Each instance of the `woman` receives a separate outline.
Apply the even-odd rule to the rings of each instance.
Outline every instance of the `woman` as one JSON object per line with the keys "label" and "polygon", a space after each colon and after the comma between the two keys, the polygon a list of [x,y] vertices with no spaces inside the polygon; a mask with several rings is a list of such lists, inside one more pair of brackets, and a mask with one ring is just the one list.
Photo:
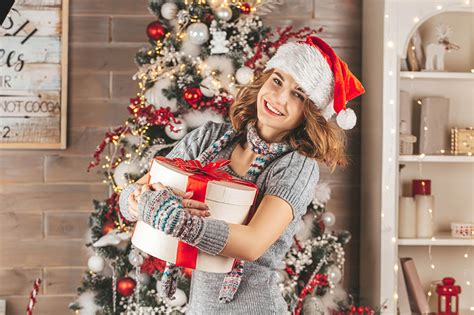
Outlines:
{"label": "woman", "polygon": [[[268,63],[264,72],[251,84],[240,90],[230,111],[231,124],[227,123],[220,124],[209,122],[185,136],[169,154],[169,158],[197,159],[204,163],[221,159],[228,159],[232,162],[224,168],[231,174],[239,178],[255,182],[260,191],[256,201],[257,211],[248,225],[231,224],[210,218],[208,209],[205,204],[190,199],[191,194],[170,189],[159,183],[147,186],[148,174],[122,192],[120,200],[121,210],[126,218],[133,221],[139,218],[159,229],[211,254],[236,258],[240,261],[229,274],[210,273],[193,270],[190,299],[187,314],[287,314],[287,305],[280,293],[277,283],[277,271],[285,254],[290,247],[298,224],[312,199],[315,186],[319,178],[318,161],[326,163],[333,171],[337,165],[346,165],[344,129],[351,129],[355,124],[355,115],[352,110],[345,108],[345,102],[365,92],[363,87],[326,42],[312,35],[305,42],[289,43],[282,45]],[[170,288],[168,269],[162,279]],[[336,121],[339,127],[329,120],[334,113],[338,113]]]}

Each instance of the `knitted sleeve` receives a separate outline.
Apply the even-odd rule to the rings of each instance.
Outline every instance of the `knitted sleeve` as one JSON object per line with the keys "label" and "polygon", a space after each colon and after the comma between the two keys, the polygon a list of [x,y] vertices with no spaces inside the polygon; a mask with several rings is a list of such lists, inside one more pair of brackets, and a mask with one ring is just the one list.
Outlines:
{"label": "knitted sleeve", "polygon": [[293,220],[305,214],[308,206],[313,198],[316,185],[319,179],[319,168],[317,162],[313,159],[308,158],[295,151],[284,156],[275,162],[266,181],[266,189],[263,195],[273,195],[281,198],[287,202],[292,207]]}

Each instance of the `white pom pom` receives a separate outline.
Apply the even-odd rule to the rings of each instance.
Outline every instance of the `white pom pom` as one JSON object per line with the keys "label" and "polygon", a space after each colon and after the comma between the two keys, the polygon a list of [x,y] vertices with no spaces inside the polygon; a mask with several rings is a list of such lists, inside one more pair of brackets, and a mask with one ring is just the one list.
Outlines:
{"label": "white pom pom", "polygon": [[356,124],[357,118],[354,111],[352,109],[348,108],[340,111],[336,117],[336,121],[339,127],[346,130],[352,129]]}

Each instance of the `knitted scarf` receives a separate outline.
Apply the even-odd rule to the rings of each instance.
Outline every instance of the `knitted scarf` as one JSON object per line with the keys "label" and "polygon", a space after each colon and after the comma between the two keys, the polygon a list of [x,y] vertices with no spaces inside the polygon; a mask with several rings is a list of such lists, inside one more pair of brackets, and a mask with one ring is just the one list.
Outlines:
{"label": "knitted scarf", "polygon": [[[255,183],[258,177],[269,163],[290,150],[289,145],[282,143],[267,143],[259,136],[254,123],[247,124],[247,131],[246,136],[249,147],[253,152],[259,154],[251,164],[247,172],[245,179]],[[237,259],[236,263],[231,271],[227,273],[223,281],[219,294],[219,303],[227,303],[233,300],[234,295],[238,290],[242,277],[244,265],[244,261]],[[212,161],[221,150],[243,133],[232,128],[203,152],[197,159],[204,165]],[[169,296],[173,295],[176,289],[177,283],[177,266],[171,263],[167,263],[161,282],[163,291]]]}

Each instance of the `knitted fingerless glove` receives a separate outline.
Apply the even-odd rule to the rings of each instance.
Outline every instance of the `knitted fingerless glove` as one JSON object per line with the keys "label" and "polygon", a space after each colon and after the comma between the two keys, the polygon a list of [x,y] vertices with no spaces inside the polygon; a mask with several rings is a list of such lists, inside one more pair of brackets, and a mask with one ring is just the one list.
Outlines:
{"label": "knitted fingerless glove", "polygon": [[228,224],[224,221],[200,217],[189,213],[185,210],[182,204],[182,198],[176,195],[168,188],[157,191],[147,191],[142,194],[139,200],[138,205],[139,219],[159,230],[194,246],[210,254],[215,255],[221,252],[225,246],[228,238],[229,230]]}

